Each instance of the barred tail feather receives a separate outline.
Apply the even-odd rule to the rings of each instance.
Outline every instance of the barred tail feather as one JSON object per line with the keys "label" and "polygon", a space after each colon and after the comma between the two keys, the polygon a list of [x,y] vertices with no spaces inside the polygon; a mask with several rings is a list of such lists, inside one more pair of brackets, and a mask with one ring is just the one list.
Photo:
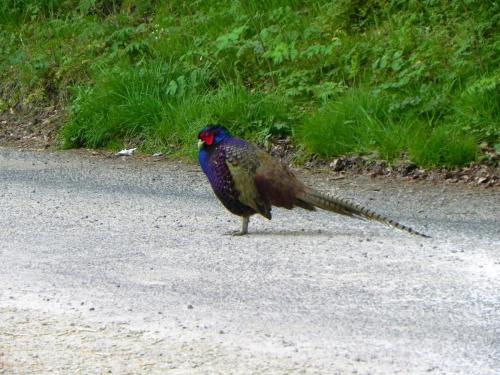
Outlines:
{"label": "barred tail feather", "polygon": [[302,202],[309,205],[333,212],[352,217],[377,221],[389,226],[411,233],[411,234],[429,238],[429,236],[419,232],[409,227],[399,223],[362,206],[342,198],[334,197],[307,187],[303,194],[297,199]]}

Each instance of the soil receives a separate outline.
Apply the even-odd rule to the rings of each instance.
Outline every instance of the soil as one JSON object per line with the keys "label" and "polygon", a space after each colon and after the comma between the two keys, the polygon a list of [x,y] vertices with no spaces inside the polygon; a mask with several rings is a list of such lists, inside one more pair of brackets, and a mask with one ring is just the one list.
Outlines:
{"label": "soil", "polygon": [[49,106],[40,108],[35,110],[27,111],[14,108],[9,109],[0,114],[0,146],[9,146],[32,149],[53,149],[57,147],[58,133],[64,121],[66,114],[64,110],[55,106]]}
{"label": "soil", "polygon": [[[367,175],[371,177],[389,177],[407,180],[425,180],[439,183],[476,185],[487,188],[500,186],[500,153],[486,144],[482,144],[480,161],[465,167],[452,169],[444,168],[423,169],[404,159],[392,165],[373,156],[343,156],[329,161],[313,159],[306,162],[304,168],[309,169],[327,171],[335,178],[341,179],[348,176],[357,175]],[[58,149],[58,133],[66,118],[67,112],[62,108],[54,106],[49,106],[34,110],[26,111],[11,108],[0,114],[0,146],[9,146],[32,149]],[[296,154],[296,150],[289,138],[285,139],[271,139],[268,145],[268,149],[273,155],[286,161],[291,162]],[[92,153],[110,157],[116,156],[112,152],[104,151],[95,151]],[[150,156],[156,160],[164,156]]]}

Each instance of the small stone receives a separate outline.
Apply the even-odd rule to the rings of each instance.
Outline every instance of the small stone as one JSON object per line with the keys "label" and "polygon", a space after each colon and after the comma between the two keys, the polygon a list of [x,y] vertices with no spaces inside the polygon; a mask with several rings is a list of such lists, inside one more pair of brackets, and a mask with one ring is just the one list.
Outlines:
{"label": "small stone", "polygon": [[132,148],[130,149],[124,149],[120,151],[115,154],[117,156],[132,156],[135,152],[138,149],[136,148]]}
{"label": "small stone", "polygon": [[336,159],[329,165],[334,171],[340,171],[345,169],[346,165],[345,160],[340,158]]}
{"label": "small stone", "polygon": [[190,304],[188,305],[187,306],[188,309],[193,309],[193,305]]}
{"label": "small stone", "polygon": [[477,183],[482,184],[488,181],[488,177],[481,177],[477,178]]}

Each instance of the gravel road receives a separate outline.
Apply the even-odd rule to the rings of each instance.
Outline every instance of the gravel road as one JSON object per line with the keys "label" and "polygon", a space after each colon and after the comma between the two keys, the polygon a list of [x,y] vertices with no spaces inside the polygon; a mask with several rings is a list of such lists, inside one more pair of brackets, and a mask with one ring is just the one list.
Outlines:
{"label": "gravel road", "polygon": [[361,177],[336,180],[327,174],[302,172],[300,176],[312,186],[353,199],[432,236],[427,240],[374,223],[355,220],[321,212],[275,210],[272,222],[257,217],[250,222],[250,236],[235,237],[224,234],[240,227],[239,219],[226,212],[215,198],[198,167],[175,162],[105,158],[82,152],[39,152],[0,148],[0,374],[373,374],[500,374],[500,190],[447,184],[437,185]]}

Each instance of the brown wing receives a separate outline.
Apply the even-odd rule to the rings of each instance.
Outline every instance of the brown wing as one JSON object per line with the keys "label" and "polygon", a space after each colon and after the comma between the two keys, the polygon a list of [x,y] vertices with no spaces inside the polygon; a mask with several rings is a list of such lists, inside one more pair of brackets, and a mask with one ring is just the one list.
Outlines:
{"label": "brown wing", "polygon": [[303,194],[305,187],[288,168],[282,163],[274,159],[264,151],[260,150],[256,152],[259,165],[255,173],[255,184],[259,193],[265,200],[269,201],[272,205],[289,209],[299,206],[313,211],[314,207],[297,199],[297,197]]}

